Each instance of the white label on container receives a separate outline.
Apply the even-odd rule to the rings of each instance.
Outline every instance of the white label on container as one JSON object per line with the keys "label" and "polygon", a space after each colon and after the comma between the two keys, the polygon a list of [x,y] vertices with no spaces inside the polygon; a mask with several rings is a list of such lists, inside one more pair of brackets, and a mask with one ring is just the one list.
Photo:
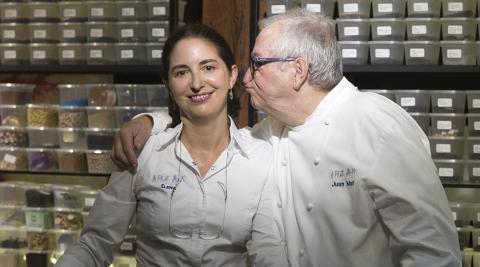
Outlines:
{"label": "white label on container", "polygon": [[121,37],[133,37],[134,35],[134,30],[132,29],[122,29],[121,32]]}
{"label": "white label on container", "polygon": [[4,161],[11,164],[15,164],[16,160],[16,156],[6,153],[4,156],[3,161]]}
{"label": "white label on container", "polygon": [[402,97],[400,100],[402,108],[403,107],[412,107],[416,105],[415,100],[415,98],[413,97]]}
{"label": "white label on container", "polygon": [[37,18],[45,18],[47,14],[46,10],[44,9],[35,9],[33,13],[33,16]]}
{"label": "white label on container", "polygon": [[85,198],[84,202],[85,204],[85,206],[90,207],[92,207],[94,205],[95,199],[96,198]]}
{"label": "white label on container", "polygon": [[36,59],[45,59],[46,57],[46,51],[44,50],[34,50],[33,53],[33,58]]}
{"label": "white label on container", "polygon": [[462,50],[460,49],[447,49],[447,58],[461,58],[462,56]]}
{"label": "white label on container", "polygon": [[454,173],[453,168],[439,168],[439,176],[444,177],[453,177],[454,175]]}
{"label": "white label on container", "polygon": [[480,131],[480,121],[475,121],[474,124],[474,130],[478,131],[479,129]]}
{"label": "white label on container", "polygon": [[444,130],[451,130],[452,128],[452,122],[450,121],[437,121],[437,129]]}
{"label": "white label on container", "polygon": [[15,31],[13,30],[4,30],[3,33],[3,37],[6,38],[15,38]]}
{"label": "white label on container", "polygon": [[447,30],[447,32],[448,34],[459,35],[463,34],[463,26],[461,25],[448,25]]}
{"label": "white label on container", "polygon": [[463,11],[463,3],[461,2],[449,2],[447,6],[447,10],[452,12]]}
{"label": "white label on container", "polygon": [[307,3],[306,8],[308,11],[320,13],[321,11],[321,5],[319,4],[308,4]]}
{"label": "white label on container", "polygon": [[152,58],[161,58],[162,56],[162,52],[164,51],[159,49],[156,49],[152,50]]}
{"label": "white label on container", "polygon": [[390,3],[382,3],[378,4],[378,12],[380,13],[389,12],[393,12],[393,5]]}
{"label": "white label on container", "polygon": [[34,38],[46,38],[46,30],[34,30]]}
{"label": "white label on container", "polygon": [[284,5],[272,5],[271,8],[271,13],[274,14],[278,14],[285,13],[286,11],[286,6]]}
{"label": "white label on container", "polygon": [[121,12],[122,16],[135,16],[135,12],[134,8],[130,7],[126,8],[122,8]]}
{"label": "white label on container", "polygon": [[344,35],[347,36],[358,36],[359,34],[359,27],[353,26],[349,27],[344,27]]}
{"label": "white label on container", "polygon": [[62,58],[68,59],[72,59],[75,58],[75,51],[73,50],[63,50],[62,53]]}
{"label": "white label on container", "polygon": [[342,49],[342,58],[357,58],[357,50],[355,49]]}
{"label": "white label on container", "polygon": [[390,58],[390,49],[375,49],[375,57],[378,58]]}
{"label": "white label on container", "polygon": [[63,142],[67,143],[71,143],[76,141],[75,134],[71,132],[64,132],[63,135]]}
{"label": "white label on container", "polygon": [[472,107],[475,108],[480,108],[480,99],[473,99],[472,102]]}
{"label": "white label on container", "polygon": [[164,37],[165,35],[165,29],[163,28],[153,28],[152,31],[152,36],[157,37]]}
{"label": "white label on container", "polygon": [[154,7],[153,10],[153,15],[166,15],[166,7],[162,7],[164,6],[160,7]]}
{"label": "white label on container", "polygon": [[5,50],[4,53],[4,58],[7,59],[16,59],[17,57],[16,51],[14,50]]}
{"label": "white label on container", "polygon": [[[480,212],[477,212],[477,221],[480,221]],[[480,242],[479,241],[479,243],[480,243]]]}
{"label": "white label on container", "polygon": [[93,37],[103,37],[103,29],[91,29],[90,32],[90,36]]}
{"label": "white label on container", "polygon": [[377,35],[390,35],[392,34],[392,30],[391,26],[380,26],[378,27],[377,28]]}
{"label": "white label on container", "polygon": [[347,3],[349,4],[344,4],[343,7],[343,11],[346,13],[353,13],[358,12],[358,4],[356,3]]}
{"label": "white label on container", "polygon": [[479,154],[480,152],[480,145],[476,144],[474,145],[473,146],[473,150],[474,154]]}
{"label": "white label on container", "polygon": [[92,8],[91,11],[91,16],[103,16],[104,14],[104,9],[102,8]]}
{"label": "white label on container", "polygon": [[6,9],[4,12],[4,16],[7,18],[15,18],[19,15],[18,14],[16,9]]}
{"label": "white label on container", "polygon": [[74,17],[76,16],[76,9],[70,8],[66,8],[68,9],[64,9],[63,14],[64,17],[69,17],[67,18]]}
{"label": "white label on container", "polygon": [[102,58],[103,56],[103,51],[99,49],[92,49],[89,54],[90,58]]}
{"label": "white label on container", "polygon": [[418,3],[414,3],[413,6],[413,11],[416,12],[427,12],[429,9],[429,4],[426,2],[420,2]]}
{"label": "white label on container", "polygon": [[75,30],[70,29],[66,29],[64,30],[63,31],[63,37],[66,38],[75,38]]}
{"label": "white label on container", "polygon": [[[480,244],[480,236],[478,236],[477,240],[477,244]],[[476,260],[473,262],[478,262]],[[476,259],[477,259],[477,258],[476,257]]]}
{"label": "white label on container", "polygon": [[[480,175],[480,168],[473,167],[475,168],[472,169],[472,173],[474,177],[479,177]],[[478,212],[477,215],[478,216]],[[478,219],[478,217],[476,218]]]}
{"label": "white label on container", "polygon": [[427,33],[427,29],[426,25],[413,25],[411,29],[412,34],[416,35],[417,34],[425,34]]}
{"label": "white label on container", "polygon": [[449,144],[436,144],[436,153],[451,153],[451,145]]}
{"label": "white label on container", "polygon": [[129,49],[127,50],[121,50],[121,58],[124,59],[129,59],[133,58],[134,55],[133,50]]}
{"label": "white label on container", "polygon": [[120,249],[126,251],[132,251],[133,249],[133,244],[130,242],[122,242]]}
{"label": "white label on container", "polygon": [[421,48],[412,48],[411,50],[410,48],[409,54],[411,58],[424,58],[425,56],[425,49]]}
{"label": "white label on container", "polygon": [[438,107],[444,107],[449,108],[453,106],[452,99],[450,98],[439,98],[438,97],[437,102]]}
{"label": "white label on container", "polygon": [[454,211],[450,212],[452,213],[452,216],[454,220],[457,220],[457,213]]}

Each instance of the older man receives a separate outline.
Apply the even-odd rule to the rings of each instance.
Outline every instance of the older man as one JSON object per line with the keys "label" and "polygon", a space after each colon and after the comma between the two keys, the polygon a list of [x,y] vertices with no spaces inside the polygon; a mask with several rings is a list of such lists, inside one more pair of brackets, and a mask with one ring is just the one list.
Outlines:
{"label": "older man", "polygon": [[[254,136],[268,140],[273,145],[276,165],[277,204],[284,230],[284,240],[288,250],[289,261],[292,266],[357,266],[361,267],[392,266],[422,266],[449,267],[461,265],[458,237],[445,194],[430,156],[428,140],[414,120],[400,107],[383,97],[369,93],[362,93],[343,76],[340,50],[335,37],[335,27],[330,19],[302,10],[296,10],[261,21],[261,31],[256,40],[249,69],[244,78],[245,87],[251,96],[251,104],[271,115],[251,129],[243,129]],[[152,126],[150,120],[143,117],[128,124],[115,139],[114,158],[124,164],[135,163],[133,145],[141,147]],[[159,114],[152,114],[155,131],[163,130],[166,119]]]}

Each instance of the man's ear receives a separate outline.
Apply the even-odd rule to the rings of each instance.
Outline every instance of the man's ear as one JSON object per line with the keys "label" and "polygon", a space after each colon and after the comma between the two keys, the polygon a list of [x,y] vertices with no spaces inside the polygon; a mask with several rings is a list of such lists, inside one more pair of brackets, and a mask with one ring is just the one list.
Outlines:
{"label": "man's ear", "polygon": [[294,88],[297,92],[307,80],[309,72],[309,68],[308,63],[304,58],[298,58],[294,60],[295,66],[295,71],[294,84]]}

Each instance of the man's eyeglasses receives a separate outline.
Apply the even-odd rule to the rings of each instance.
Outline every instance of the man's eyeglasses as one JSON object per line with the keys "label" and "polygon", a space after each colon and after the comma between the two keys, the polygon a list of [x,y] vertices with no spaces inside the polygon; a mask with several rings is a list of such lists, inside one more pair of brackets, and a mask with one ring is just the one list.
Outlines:
{"label": "man's eyeglasses", "polygon": [[281,58],[275,57],[269,58],[251,57],[250,60],[249,64],[252,77],[253,77],[256,70],[258,70],[258,68],[268,63],[277,62],[284,62],[293,61],[297,59],[295,58],[288,58],[290,57]]}

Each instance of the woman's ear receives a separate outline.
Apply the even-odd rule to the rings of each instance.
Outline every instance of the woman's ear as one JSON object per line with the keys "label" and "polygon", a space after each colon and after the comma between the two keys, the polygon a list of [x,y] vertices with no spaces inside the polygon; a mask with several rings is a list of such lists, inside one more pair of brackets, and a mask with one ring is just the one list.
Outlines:
{"label": "woman's ear", "polygon": [[309,70],[308,62],[303,58],[297,58],[295,61],[295,71],[294,84],[294,88],[296,91],[300,90],[301,86],[307,81]]}
{"label": "woman's ear", "polygon": [[229,89],[235,88],[234,87],[235,85],[237,80],[238,74],[238,69],[237,65],[233,64],[235,65],[232,65],[231,70],[231,75],[229,85]]}

